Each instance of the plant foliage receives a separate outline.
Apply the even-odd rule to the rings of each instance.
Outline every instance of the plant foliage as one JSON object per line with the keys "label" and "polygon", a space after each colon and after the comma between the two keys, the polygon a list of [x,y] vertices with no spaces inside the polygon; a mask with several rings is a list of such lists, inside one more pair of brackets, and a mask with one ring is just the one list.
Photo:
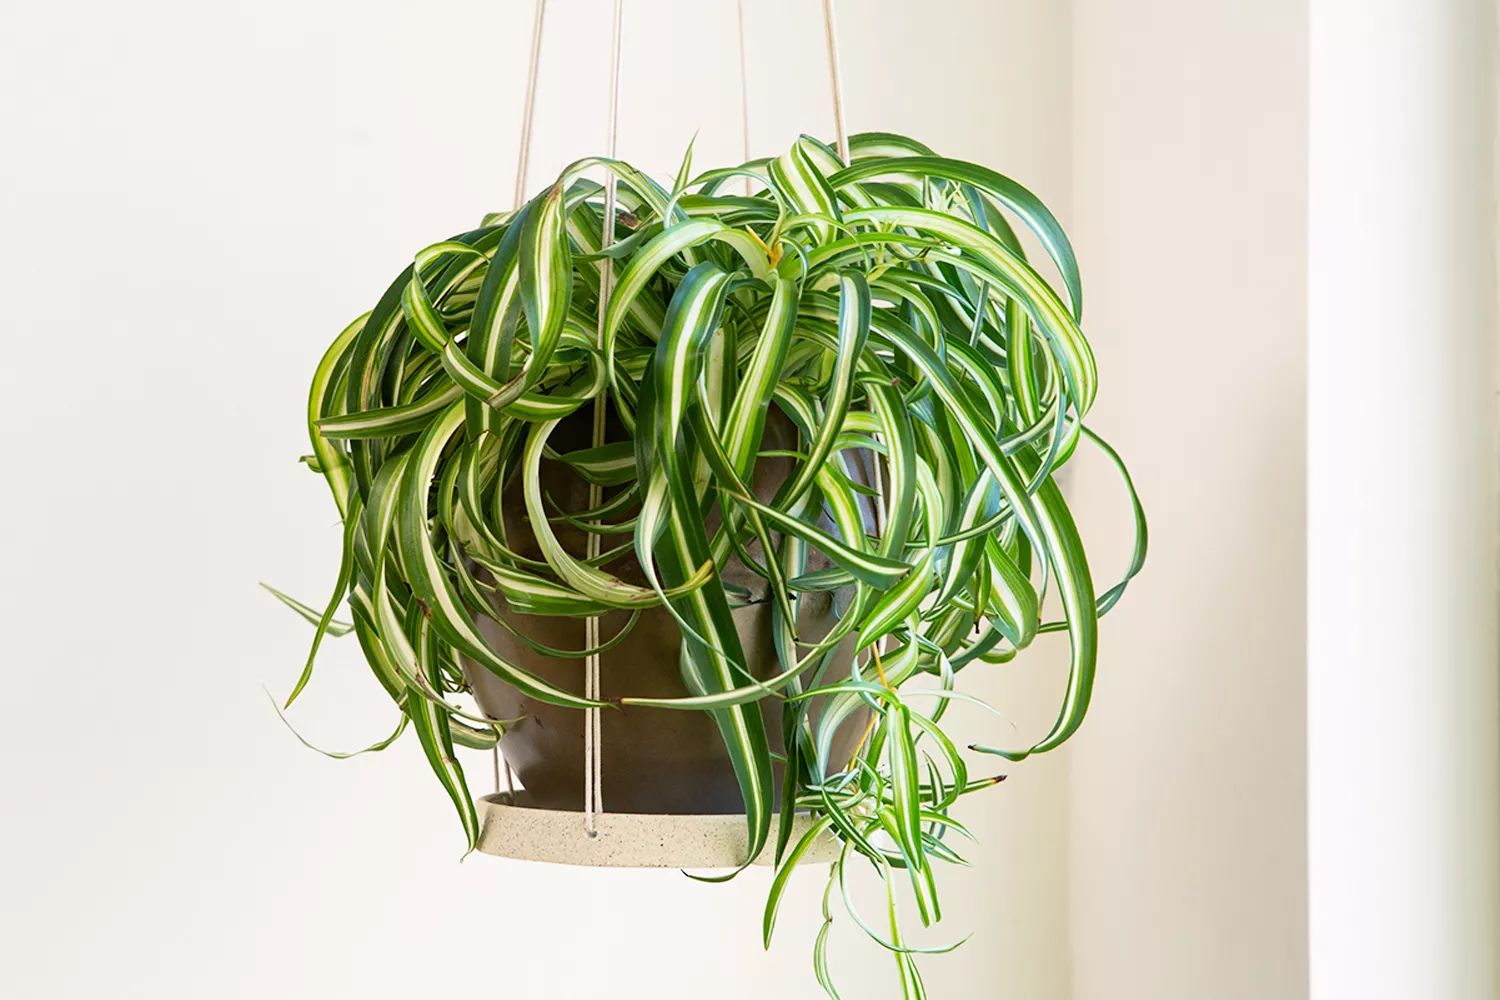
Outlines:
{"label": "plant foliage", "polygon": [[[847,166],[830,147],[804,136],[783,156],[690,177],[690,154],[670,191],[620,160],[581,160],[520,209],[421,250],[373,308],[340,333],[317,368],[309,398],[310,466],[326,478],[343,519],[343,557],[335,592],[322,613],[277,594],[318,630],[294,698],[308,680],[320,640],[352,629],[376,677],[401,709],[475,842],[477,817],[454,746],[493,747],[499,726],[459,707],[464,657],[539,700],[582,709],[592,704],[497,656],[475,626],[496,597],[522,613],[579,616],[664,605],[679,622],[688,699],[622,698],[621,711],[644,705],[713,713],[743,792],[751,858],[773,839],[779,866],[763,924],[768,944],[782,888],[815,835],[830,830],[845,846],[831,877],[816,953],[817,977],[835,997],[825,955],[833,892],[848,902],[848,870],[868,862],[887,882],[889,911],[883,930],[853,918],[894,955],[907,997],[925,994],[896,917],[896,885],[909,881],[923,925],[940,919],[933,863],[962,861],[950,837],[967,833],[950,812],[959,797],[1000,780],[975,776],[942,723],[963,672],[1010,659],[1043,631],[1066,631],[1072,649],[1066,692],[1051,731],[1027,746],[970,748],[1014,760],[1059,746],[1083,721],[1095,671],[1098,618],[1116,602],[1146,556],[1145,520],[1120,458],[1082,424],[1098,389],[1093,355],[1080,330],[1082,291],[1074,254],[1056,218],[1027,190],[1008,178],[892,134],[855,135]],[[1124,579],[1099,594],[1055,474],[1083,441],[1097,445],[1125,478],[1138,535]],[[730,613],[740,597],[718,571],[737,558],[768,582],[782,673],[769,681],[749,675]],[[771,407],[797,427],[794,471],[768,504],[748,489]],[[631,440],[560,453],[548,441],[565,417],[604,398]],[[558,459],[613,494],[592,511],[566,516],[541,487],[542,458]],[[517,474],[543,560],[521,558],[504,533],[499,486]],[[846,594],[835,630],[815,643],[794,634],[799,601],[831,590]],[[758,702],[779,699],[788,774],[783,803],[773,802],[772,760]],[[853,759],[831,759],[834,729],[867,708],[873,721]],[[553,527],[560,519],[602,535],[603,556],[590,560],[560,544]],[[620,185],[613,246],[600,254],[604,207],[600,171]],[[851,639],[858,651],[851,677],[820,677],[834,647]],[[860,454],[883,456],[879,497],[853,471]],[[650,586],[627,583],[606,566],[633,552]],[[1029,263],[1017,230],[1028,230],[1045,253],[1052,283]],[[793,809],[814,813],[814,832],[790,843]],[[612,268],[613,292],[600,304],[601,268]],[[1049,587],[1062,619],[1041,621]],[[810,553],[826,556],[825,568],[808,571]],[[332,620],[347,599],[352,625]]]}

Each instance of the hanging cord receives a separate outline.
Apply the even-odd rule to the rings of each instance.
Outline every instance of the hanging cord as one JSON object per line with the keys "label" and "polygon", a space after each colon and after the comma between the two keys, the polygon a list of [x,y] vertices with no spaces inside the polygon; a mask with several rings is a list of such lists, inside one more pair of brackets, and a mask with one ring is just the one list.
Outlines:
{"label": "hanging cord", "polygon": [[[750,158],[750,137],[748,91],[748,79],[744,22],[744,0],[736,0],[737,18],[737,34],[739,58],[740,82],[742,113],[742,162],[748,162]],[[752,179],[747,175],[743,180],[746,197],[751,196]]]}
{"label": "hanging cord", "polygon": [[[515,188],[512,207],[513,212],[521,207],[525,194],[529,169],[531,139],[546,0],[536,0],[527,76],[527,83],[520,138]],[[502,790],[502,767],[504,790],[514,802],[514,776],[510,765],[501,752],[498,741],[492,753],[495,789],[497,794]]]}
{"label": "hanging cord", "polygon": [[[846,166],[851,163],[846,127],[834,0],[822,0],[837,146],[840,157]],[[885,502],[882,470],[878,453],[873,458],[872,486],[876,494],[874,516],[877,537],[883,533],[885,514]]]}
{"label": "hanging cord", "polygon": [[535,7],[520,143],[513,206],[513,210],[519,210],[525,197],[530,157],[530,152],[540,56],[542,43],[545,8],[545,0],[537,0]]}
{"label": "hanging cord", "polygon": [[[834,0],[822,0],[837,146],[840,157],[846,166],[851,163],[846,127]],[[872,486],[875,492],[874,517],[877,537],[883,534],[885,515],[885,502],[882,470],[878,453],[873,458]]]}
{"label": "hanging cord", "polygon": [[834,0],[822,0],[827,48],[838,151],[846,166],[850,163],[850,157],[846,132],[842,85],[838,50],[836,18],[834,7]]}
{"label": "hanging cord", "polygon": [[[596,836],[596,814],[603,812],[602,785],[602,717],[600,708],[585,709],[585,825],[588,836]],[[623,8],[623,0],[614,0],[611,45],[608,111],[607,156],[613,160],[617,155],[618,112]],[[600,638],[600,617],[591,615],[585,622],[585,646],[591,650],[585,662],[585,698],[602,701]],[[606,174],[601,232],[601,253],[614,243],[616,222],[616,178],[612,172]],[[606,314],[614,279],[612,261],[601,256],[597,342],[602,350]],[[606,393],[602,392],[593,401],[593,448],[605,444]],[[587,537],[587,555],[590,560],[598,558],[603,540],[596,531]],[[602,487],[591,483],[589,489],[589,508],[594,509],[602,503]]]}
{"label": "hanging cord", "polygon": [[[846,127],[834,0],[822,0],[831,91],[838,153],[846,166],[851,163]],[[881,459],[878,452],[871,452],[871,484],[873,491],[874,523],[876,538],[883,536],[886,511]],[[885,647],[885,639],[881,638],[871,649],[868,664],[872,664],[883,683],[885,679],[879,656]]]}

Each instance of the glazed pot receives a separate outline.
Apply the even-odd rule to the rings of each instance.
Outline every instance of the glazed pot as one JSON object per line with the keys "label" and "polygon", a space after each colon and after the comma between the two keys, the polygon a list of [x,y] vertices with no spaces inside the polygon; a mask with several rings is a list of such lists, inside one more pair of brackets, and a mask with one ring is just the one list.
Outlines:
{"label": "glazed pot", "polygon": [[[652,813],[742,813],[741,793],[717,725],[708,712],[627,706],[601,712],[601,781],[605,811]],[[499,747],[535,805],[546,809],[581,810],[584,804],[585,713],[536,701],[467,659],[463,666],[480,708],[491,718],[519,720],[509,725]],[[601,654],[600,677],[603,696],[685,697],[690,693],[679,671],[680,629],[669,612],[660,607],[645,610],[632,630],[619,644]],[[735,560],[723,569],[723,579],[751,591],[752,602],[732,611],[748,666],[757,677],[768,678],[782,672],[772,639],[772,601],[766,581]],[[585,660],[543,656],[494,620],[480,617],[477,624],[497,654],[558,687],[582,695]],[[558,649],[584,649],[585,619],[517,614],[497,596],[492,615],[539,643]],[[588,484],[562,462],[543,460],[541,474],[544,492],[569,514],[588,509]],[[519,555],[542,558],[528,523],[518,473],[503,486],[502,503],[507,537]],[[833,594],[811,594],[800,601],[798,635],[803,642],[819,641],[836,622]],[[585,409],[556,427],[549,443],[559,453],[590,446],[591,418]],[[757,498],[768,502],[793,469],[789,459],[768,458],[758,461],[751,486]],[[798,435],[790,421],[773,407],[768,416],[762,450],[795,449]],[[844,721],[833,741],[834,760],[848,759],[869,717],[860,711]],[[772,752],[781,754],[781,699],[769,698],[759,703]],[[627,582],[646,585],[639,563],[630,555],[603,567]],[[823,681],[848,677],[854,639],[842,642]],[[564,523],[553,524],[560,541],[571,553],[584,554],[586,534]],[[607,639],[628,622],[629,612],[617,611],[601,616],[600,636]],[[828,565],[819,553],[809,555],[809,571]],[[622,439],[621,427],[607,427],[607,440]],[[847,607],[849,594],[838,594],[839,607]],[[783,768],[773,765],[779,790]],[[759,558],[758,545],[750,547],[752,558]]]}

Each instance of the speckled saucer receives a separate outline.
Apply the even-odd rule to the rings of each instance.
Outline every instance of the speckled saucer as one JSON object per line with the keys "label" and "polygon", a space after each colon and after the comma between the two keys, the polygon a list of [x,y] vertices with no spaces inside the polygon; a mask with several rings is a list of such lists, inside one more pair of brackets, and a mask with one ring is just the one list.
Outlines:
{"label": "speckled saucer", "polygon": [[[744,815],[670,815],[604,812],[595,817],[596,836],[587,834],[583,812],[540,809],[526,806],[523,792],[514,805],[508,792],[484,796],[476,802],[482,824],[477,850],[506,858],[580,866],[642,868],[737,868],[744,860],[746,828]],[[802,863],[829,863],[837,859],[841,845],[835,836],[825,833],[809,848]],[[792,844],[810,829],[811,817],[799,815],[794,819]],[[774,858],[774,822],[772,843],[768,844],[754,863],[770,865]]]}

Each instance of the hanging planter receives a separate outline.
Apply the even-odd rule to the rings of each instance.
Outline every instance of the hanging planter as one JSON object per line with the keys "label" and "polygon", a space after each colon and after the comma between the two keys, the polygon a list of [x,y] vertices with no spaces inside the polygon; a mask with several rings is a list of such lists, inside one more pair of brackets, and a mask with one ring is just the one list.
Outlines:
{"label": "hanging planter", "polygon": [[[285,599],[318,627],[297,696],[325,636],[353,631],[373,672],[411,727],[460,816],[469,849],[567,863],[702,867],[777,864],[764,924],[768,942],[785,879],[801,863],[831,861],[830,894],[856,866],[868,865],[888,883],[889,920],[859,926],[895,954],[907,996],[922,995],[913,954],[903,943],[894,890],[907,885],[924,926],[939,920],[934,863],[959,863],[966,830],[951,811],[960,798],[1002,780],[970,768],[984,754],[1014,761],[1061,745],[1085,718],[1096,661],[1097,619],[1117,601],[1146,556],[1145,520],[1120,458],[1082,423],[1098,388],[1093,356],[1080,330],[1081,284],[1074,255],[1055,217],[1022,186],[981,166],[940,157],[914,139],[874,132],[849,138],[846,155],[805,136],[779,157],[693,175],[690,152],[670,189],[611,156],[579,161],[519,208],[419,251],[374,308],[340,333],[317,368],[310,395],[311,467],[326,479],[345,525],[339,583],[322,613]],[[1009,660],[1045,631],[1066,631],[1072,649],[1068,682],[1056,723],[1034,744],[958,748],[944,721],[966,675]],[[1097,446],[1125,478],[1138,536],[1124,579],[1099,594],[1055,475],[1082,444]],[[524,788],[475,800],[455,746],[499,751]],[[1050,284],[1028,261],[1017,228],[1035,237],[1058,281]],[[818,976],[827,989],[827,924],[816,945]],[[1062,617],[1043,623],[1043,597],[1052,588]]]}

